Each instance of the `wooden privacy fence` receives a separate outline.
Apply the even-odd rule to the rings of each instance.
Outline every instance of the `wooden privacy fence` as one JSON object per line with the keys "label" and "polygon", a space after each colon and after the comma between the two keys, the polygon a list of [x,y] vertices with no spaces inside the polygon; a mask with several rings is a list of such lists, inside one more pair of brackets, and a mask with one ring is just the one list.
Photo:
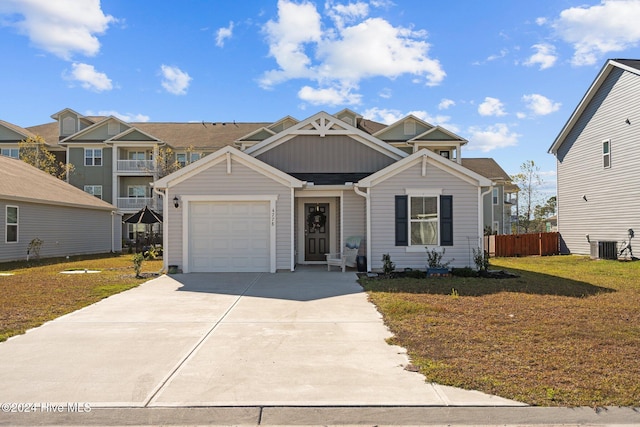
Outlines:
{"label": "wooden privacy fence", "polygon": [[490,256],[505,257],[514,257],[540,255],[538,256],[556,255],[560,253],[559,246],[559,233],[555,232],[538,233],[511,235],[497,235],[485,236],[485,250],[489,251]]}

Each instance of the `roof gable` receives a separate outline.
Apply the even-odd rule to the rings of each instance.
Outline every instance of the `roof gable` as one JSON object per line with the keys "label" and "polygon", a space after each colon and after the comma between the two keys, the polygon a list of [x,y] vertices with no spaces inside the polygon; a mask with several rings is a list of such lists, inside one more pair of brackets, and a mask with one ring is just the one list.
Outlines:
{"label": "roof gable", "polygon": [[266,127],[275,133],[280,132],[292,126],[293,126],[300,121],[290,116],[286,116],[281,119]]}
{"label": "roof gable", "polygon": [[577,106],[547,152],[555,155],[565,139],[579,120],[600,88],[615,68],[618,68],[637,76],[640,76],[640,60],[622,59],[610,59],[603,67]]}
{"label": "roof gable", "polygon": [[132,127],[127,123],[114,116],[108,116],[102,120],[76,133],[63,139],[60,143],[67,143],[77,141],[85,141],[89,140],[100,141],[100,142],[105,141],[112,137],[117,135]]}
{"label": "roof gable", "polygon": [[256,130],[245,136],[244,136],[237,140],[239,142],[249,142],[262,141],[274,135],[277,133],[267,127],[263,127]]}
{"label": "roof gable", "polygon": [[409,142],[424,141],[452,142],[459,143],[462,145],[466,144],[468,141],[452,132],[438,125],[435,127],[409,140]]}
{"label": "roof gable", "polygon": [[485,177],[443,157],[426,149],[422,149],[417,152],[359,181],[357,185],[361,187],[372,187],[421,162],[424,168],[429,167],[436,167],[449,173],[473,185],[483,187],[487,187],[493,185],[491,181]]}
{"label": "roof gable", "polygon": [[141,142],[150,142],[161,143],[162,141],[155,137],[135,127],[132,127],[106,140],[106,142],[128,142],[132,141]]}
{"label": "roof gable", "polygon": [[231,171],[231,160],[235,160],[252,169],[272,179],[290,187],[301,188],[304,184],[304,182],[273,167],[231,146],[226,146],[177,171],[154,182],[154,188],[168,188],[178,184],[203,171],[224,161],[227,161],[229,170]]}
{"label": "roof gable", "polygon": [[[374,134],[375,137],[387,141],[407,141],[432,129],[434,126],[410,114]],[[412,132],[407,133],[405,128],[409,128]]]}
{"label": "roof gable", "polygon": [[20,127],[11,123],[1,120],[0,121],[0,142],[7,141],[13,142],[20,141],[26,139],[30,137],[35,137],[35,134],[26,129]]}
{"label": "roof gable", "polygon": [[353,126],[352,126],[333,116],[321,111],[289,128],[247,149],[245,152],[254,156],[261,154],[298,135],[312,135],[322,137],[329,135],[346,135],[351,137],[355,140],[371,147],[383,153],[396,160],[406,157],[406,153]]}

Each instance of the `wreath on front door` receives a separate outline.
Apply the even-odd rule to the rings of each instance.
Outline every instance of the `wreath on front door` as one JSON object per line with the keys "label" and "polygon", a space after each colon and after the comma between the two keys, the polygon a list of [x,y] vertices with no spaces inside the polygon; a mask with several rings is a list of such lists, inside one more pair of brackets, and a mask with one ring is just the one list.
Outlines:
{"label": "wreath on front door", "polygon": [[307,218],[307,224],[309,230],[318,230],[325,226],[326,222],[326,215],[322,212],[318,210],[310,213]]}

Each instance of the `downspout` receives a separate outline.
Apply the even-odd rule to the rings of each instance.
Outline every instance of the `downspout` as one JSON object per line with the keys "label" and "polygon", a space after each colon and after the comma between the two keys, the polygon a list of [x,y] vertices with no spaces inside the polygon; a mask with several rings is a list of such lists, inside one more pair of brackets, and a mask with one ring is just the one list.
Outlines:
{"label": "downspout", "polygon": [[366,201],[366,237],[367,259],[367,272],[371,271],[371,216],[370,196],[368,192],[363,192],[354,184],[353,188],[355,193],[360,196],[364,197]]}
{"label": "downspout", "polygon": [[163,221],[162,225],[163,229],[163,244],[162,248],[163,252],[163,270],[168,273],[168,260],[169,256],[168,247],[168,235],[167,228],[168,220],[167,220],[169,212],[168,206],[168,202],[166,197],[166,193],[156,188],[152,184],[153,192],[158,195],[164,200],[162,201],[163,207]]}
{"label": "downspout", "polygon": [[112,226],[111,237],[111,252],[114,253],[115,253],[115,239],[114,235],[115,229],[115,211],[112,210],[111,213]]}
{"label": "downspout", "polygon": [[[480,193],[479,200],[479,207],[480,205],[479,214],[479,242],[478,248],[484,248],[484,244],[483,240],[484,234],[484,197],[489,194],[493,192],[493,188],[495,184],[493,181],[486,192]],[[490,204],[492,212],[492,218],[493,216],[493,204],[491,199]],[[481,192],[481,186],[478,191]],[[493,221],[491,225],[493,227]]]}

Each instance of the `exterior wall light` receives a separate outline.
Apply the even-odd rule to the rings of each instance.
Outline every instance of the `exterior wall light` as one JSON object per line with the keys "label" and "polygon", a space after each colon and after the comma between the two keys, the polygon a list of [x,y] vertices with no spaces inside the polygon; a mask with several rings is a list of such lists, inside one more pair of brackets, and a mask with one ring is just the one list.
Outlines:
{"label": "exterior wall light", "polygon": [[179,206],[179,200],[177,196],[174,196],[173,201],[175,209],[176,208],[180,207]]}

